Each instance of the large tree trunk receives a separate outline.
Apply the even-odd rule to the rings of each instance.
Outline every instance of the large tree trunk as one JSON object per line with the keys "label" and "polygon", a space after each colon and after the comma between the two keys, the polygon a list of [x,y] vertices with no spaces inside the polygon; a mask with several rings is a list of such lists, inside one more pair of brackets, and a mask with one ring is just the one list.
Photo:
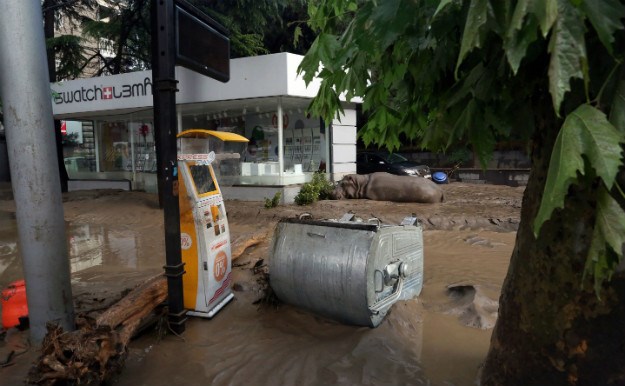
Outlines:
{"label": "large tree trunk", "polygon": [[503,286],[500,301],[499,317],[493,332],[490,348],[482,374],[482,385],[625,385],[625,273],[621,269],[604,288],[599,300],[592,287],[590,278],[583,279],[583,271],[590,244],[595,215],[596,186],[570,188],[564,210],[556,210],[551,219],[545,223],[537,240],[533,234],[532,225],[542,197],[550,157],[557,132],[554,128],[558,123],[555,117],[544,114],[545,119],[538,125],[533,145],[532,170],[524,195],[519,229],[507,276]]}

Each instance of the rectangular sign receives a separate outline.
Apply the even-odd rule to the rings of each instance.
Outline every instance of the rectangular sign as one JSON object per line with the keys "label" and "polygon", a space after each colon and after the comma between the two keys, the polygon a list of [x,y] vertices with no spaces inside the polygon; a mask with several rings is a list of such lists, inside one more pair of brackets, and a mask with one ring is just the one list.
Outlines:
{"label": "rectangular sign", "polygon": [[175,10],[176,36],[176,63],[202,74],[223,82],[229,81],[230,75],[230,41],[224,28],[212,19],[184,1],[176,1]]}

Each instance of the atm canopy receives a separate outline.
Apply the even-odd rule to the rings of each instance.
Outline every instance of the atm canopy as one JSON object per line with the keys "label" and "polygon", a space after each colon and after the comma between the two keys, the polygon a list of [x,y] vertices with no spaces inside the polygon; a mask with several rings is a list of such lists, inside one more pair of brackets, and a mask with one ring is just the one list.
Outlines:
{"label": "atm canopy", "polygon": [[177,138],[208,138],[212,136],[217,138],[223,141],[240,142],[248,142],[250,140],[238,134],[229,132],[209,130],[205,129],[190,129],[182,132],[177,135]]}

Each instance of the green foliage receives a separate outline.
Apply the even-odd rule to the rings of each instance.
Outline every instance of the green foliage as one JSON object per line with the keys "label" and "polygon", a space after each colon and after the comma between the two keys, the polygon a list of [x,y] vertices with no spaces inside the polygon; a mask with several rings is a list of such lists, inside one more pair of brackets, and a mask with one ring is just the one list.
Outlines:
{"label": "green foliage", "polygon": [[[50,14],[51,18],[45,17],[46,23],[52,19],[58,26],[61,18],[65,24],[71,23],[72,27],[82,32],[82,37],[70,35],[54,36],[54,27],[52,22],[46,35],[49,45],[62,65],[58,68],[58,79],[73,78],[83,74],[86,69],[90,70],[89,75],[116,74],[151,68],[151,41],[150,0],[109,1],[81,0],[77,1],[55,0],[43,0],[41,10]],[[224,26],[229,32],[232,58],[285,51],[300,52],[308,48],[313,38],[311,30],[305,26],[299,26],[298,32],[292,20],[303,20],[307,6],[305,0],[190,0],[189,2]],[[299,38],[298,44],[292,44],[296,32]],[[100,48],[106,49],[109,55],[102,55]]]}
{"label": "green foliage", "polygon": [[[124,2],[110,3],[108,7],[102,6],[97,19],[84,18],[82,23],[83,33],[94,41],[100,42],[96,49],[92,49],[85,65],[93,65],[99,67],[96,75],[125,73],[133,71],[144,70],[150,67],[151,57],[151,47],[150,0],[132,0]],[[102,44],[112,56],[104,56],[100,54],[99,48]]]}
{"label": "green foliage", "polygon": [[453,165],[458,164],[464,164],[469,161],[470,161],[472,157],[472,152],[465,148],[461,148],[453,151],[447,156],[447,161]]}
{"label": "green foliage", "polygon": [[269,209],[277,207],[279,205],[281,197],[281,192],[277,191],[279,192],[276,192],[273,198],[265,198],[265,205],[264,205],[266,209]]}
{"label": "green foliage", "polygon": [[297,205],[308,205],[313,203],[318,200],[318,193],[315,188],[311,183],[305,183],[300,190],[300,192],[296,195],[294,200]]}
{"label": "green foliage", "polygon": [[608,192],[616,185],[615,178],[622,163],[621,144],[625,142],[622,134],[610,123],[602,112],[589,105],[582,105],[567,117],[558,135],[551,158],[544,196],[534,223],[534,232],[537,237],[544,222],[548,220],[555,209],[563,207],[565,197],[571,184],[579,182],[579,176],[590,175],[599,177],[601,181],[599,189],[594,230],[591,246],[587,260],[585,273],[593,274],[596,292],[599,293],[603,280],[611,275],[622,257],[622,246],[625,242],[625,212]]}
{"label": "green foliage", "polygon": [[312,181],[302,185],[300,192],[296,195],[294,200],[297,205],[308,205],[313,203],[320,199],[327,199],[332,191],[334,187],[327,179],[324,173],[316,172],[313,175]]}
{"label": "green foliage", "polygon": [[608,121],[602,112],[589,105],[582,105],[567,117],[559,133],[552,154],[548,176],[545,186],[546,197],[544,197],[534,223],[534,233],[538,234],[543,223],[550,218],[553,210],[564,206],[564,199],[571,184],[578,180],[577,172],[583,175],[587,174],[586,167],[592,167],[597,176],[601,178],[603,184],[609,191],[613,187],[618,169],[622,162],[620,143],[624,142],[621,134]]}
{"label": "green foliage", "polygon": [[603,186],[599,189],[599,195],[597,203],[597,209],[595,225],[589,254],[585,268],[585,274],[593,274],[595,291],[598,295],[605,278],[610,278],[612,274],[622,258],[622,247],[625,243],[625,213],[623,210]]}
{"label": "green foliage", "polygon": [[54,52],[59,64],[56,66],[56,79],[72,79],[77,77],[81,74],[83,69],[82,66],[85,61],[85,51],[83,39],[81,37],[72,35],[60,35],[46,40],[46,46]]}
{"label": "green foliage", "polygon": [[[622,240],[610,227],[624,234],[622,211],[612,196],[620,188],[613,180],[622,163],[620,146],[625,140],[625,71],[620,64],[625,63],[624,4],[618,0],[518,0],[509,2],[494,0],[401,0],[373,1],[314,0],[309,3],[310,25],[319,35],[298,69],[307,82],[316,76],[322,79],[319,93],[308,109],[328,121],[341,111],[339,94],[363,98],[363,111],[370,118],[359,134],[365,145],[376,144],[395,151],[400,145],[400,137],[433,151],[443,151],[468,142],[484,166],[492,154],[496,140],[508,137],[528,139],[540,124],[541,130],[561,130],[553,155],[542,204],[535,223],[536,235],[555,208],[562,207],[570,184],[592,184],[587,177],[590,173],[599,177],[597,216],[593,244],[588,259],[587,272],[595,274],[595,284],[603,281],[622,257],[622,250],[617,247]],[[551,109],[542,101],[551,98]],[[604,114],[610,114],[610,124]]]}

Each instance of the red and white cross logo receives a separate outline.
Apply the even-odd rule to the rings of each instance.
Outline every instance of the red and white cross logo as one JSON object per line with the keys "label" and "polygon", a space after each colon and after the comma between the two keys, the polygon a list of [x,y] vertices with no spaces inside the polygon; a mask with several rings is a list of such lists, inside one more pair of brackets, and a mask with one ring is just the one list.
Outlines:
{"label": "red and white cross logo", "polygon": [[112,87],[103,87],[103,99],[112,99],[113,95]]}

